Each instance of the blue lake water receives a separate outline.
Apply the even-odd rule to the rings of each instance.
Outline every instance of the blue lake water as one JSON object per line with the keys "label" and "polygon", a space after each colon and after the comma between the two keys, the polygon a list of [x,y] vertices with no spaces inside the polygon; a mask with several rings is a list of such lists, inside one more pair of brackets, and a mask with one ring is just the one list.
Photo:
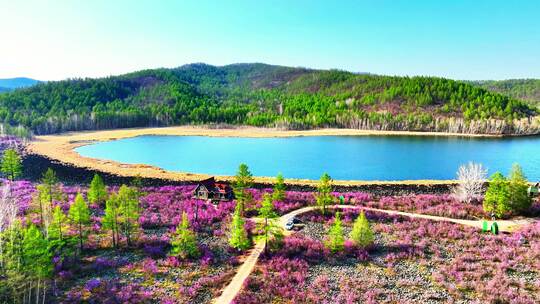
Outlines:
{"label": "blue lake water", "polygon": [[529,137],[494,139],[451,137],[381,136],[331,136],[271,138],[210,137],[195,136],[141,136],[137,137],[93,144],[76,148],[77,152],[84,156],[132,164],[147,164],[173,171],[222,175],[234,175],[240,163],[247,163],[255,176],[274,176],[281,171],[286,178],[297,178],[318,179],[323,172],[328,172],[334,179],[345,180],[397,180],[420,179],[453,179],[460,164],[472,161],[481,163],[488,168],[489,174],[500,171],[506,174],[513,163],[518,162],[523,168],[529,180],[540,180],[540,137]]}

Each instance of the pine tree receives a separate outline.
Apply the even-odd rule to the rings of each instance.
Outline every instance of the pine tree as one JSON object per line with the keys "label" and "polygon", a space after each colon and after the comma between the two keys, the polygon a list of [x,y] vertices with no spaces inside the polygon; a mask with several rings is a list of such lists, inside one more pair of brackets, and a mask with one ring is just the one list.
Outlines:
{"label": "pine tree", "polygon": [[374,236],[369,223],[366,217],[364,212],[362,211],[354,223],[353,228],[351,232],[350,237],[356,245],[364,248],[368,247],[372,245],[374,241]]}
{"label": "pine tree", "polygon": [[62,241],[64,239],[64,235],[67,223],[67,217],[59,206],[56,206],[52,214],[52,220],[48,230],[48,238],[53,239],[57,239]]}
{"label": "pine tree", "polygon": [[26,267],[23,263],[23,247],[24,231],[20,220],[16,220],[5,230],[0,233],[0,236],[5,238],[6,242],[0,253],[2,260],[2,267],[0,267],[0,290],[0,303],[15,303],[19,302],[21,292],[21,288],[25,292],[28,285],[28,279],[26,273]]}
{"label": "pine tree", "polygon": [[321,211],[324,216],[326,213],[326,206],[332,203],[333,202],[333,198],[331,194],[332,188],[332,180],[330,176],[326,173],[324,173],[321,177],[319,183],[317,187],[317,191],[316,198],[317,205],[321,207]]}
{"label": "pine tree", "polygon": [[251,200],[251,196],[247,189],[253,186],[253,177],[247,165],[242,163],[239,167],[238,171],[235,177],[234,187],[233,188],[237,203],[239,203],[241,213],[243,214],[245,205]]}
{"label": "pine tree", "polygon": [[81,253],[83,249],[83,242],[87,235],[86,231],[86,227],[90,224],[90,214],[88,206],[83,197],[80,193],[78,193],[73,204],[70,206],[69,213],[69,217],[73,225],[75,226],[78,233],[79,243],[79,249]]}
{"label": "pine tree", "polygon": [[50,168],[48,168],[43,174],[41,179],[41,183],[45,185],[49,186],[49,188],[53,188],[54,186],[58,184],[58,179],[56,175],[55,171]]}
{"label": "pine tree", "polygon": [[102,228],[111,230],[112,238],[113,247],[118,248],[119,232],[119,206],[117,194],[113,194],[107,198],[104,216],[102,222]]}
{"label": "pine tree", "polygon": [[122,184],[118,192],[118,202],[120,219],[120,223],[119,227],[121,232],[126,238],[127,246],[131,246],[132,242],[133,235],[138,227],[139,213],[139,199],[138,192],[132,188]]}
{"label": "pine tree", "polygon": [[96,204],[103,203],[107,199],[108,193],[105,185],[101,177],[97,174],[95,174],[91,182],[88,192],[87,196],[90,203],[98,203]]}
{"label": "pine tree", "polygon": [[244,221],[241,215],[241,207],[239,203],[237,203],[233,216],[230,228],[230,232],[229,245],[233,248],[240,250],[245,250],[249,248],[250,244],[247,233],[244,226]]}
{"label": "pine tree", "polygon": [[41,221],[41,225],[44,226],[44,232],[51,221],[51,216],[54,208],[53,201],[62,199],[62,193],[60,189],[58,179],[55,172],[50,168],[48,168],[41,178],[41,184],[37,186],[37,190],[38,190],[36,199],[38,200],[40,212]]}
{"label": "pine tree", "polygon": [[139,189],[143,187],[143,181],[142,177],[138,174],[131,180],[130,186],[134,188]]}
{"label": "pine tree", "polygon": [[16,150],[12,149],[6,149],[3,154],[3,156],[0,165],[0,170],[3,174],[6,177],[10,180],[13,181],[17,178],[22,174],[22,169],[21,158],[18,154]]}
{"label": "pine tree", "polygon": [[[46,289],[45,280],[53,274],[52,253],[50,250],[49,242],[35,225],[31,225],[24,230],[22,245],[22,262],[24,266],[24,269],[28,278],[37,280],[35,295],[36,295],[36,302],[39,303],[40,291],[41,288]],[[41,300],[45,303],[45,297]],[[42,282],[44,286],[40,286]]]}
{"label": "pine tree", "polygon": [[273,200],[276,201],[284,201],[285,199],[285,192],[286,188],[284,183],[284,179],[283,174],[279,173],[276,178],[276,182],[273,189]]}
{"label": "pine tree", "polygon": [[40,216],[40,224],[42,228],[46,231],[51,220],[50,215],[52,211],[50,207],[52,204],[52,199],[50,195],[50,192],[46,186],[42,184],[36,186],[37,191],[34,196],[34,202],[37,206],[37,211]]}
{"label": "pine tree", "polygon": [[196,235],[189,227],[189,222],[186,211],[182,213],[182,222],[177,226],[176,231],[172,238],[171,243],[172,247],[171,254],[175,256],[179,256],[183,258],[196,258],[200,256],[200,252],[197,245]]}
{"label": "pine tree", "polygon": [[503,217],[511,211],[510,200],[510,193],[509,184],[506,178],[500,172],[496,172],[496,173],[492,175],[489,184],[489,186],[484,197],[483,206],[484,211],[493,215],[498,218]]}
{"label": "pine tree", "polygon": [[[138,174],[131,180],[130,185],[130,187],[134,190],[136,194],[139,198],[146,194],[144,193],[143,188],[144,185],[142,177]],[[140,208],[140,204],[139,203],[138,208],[139,212],[141,212]]]}
{"label": "pine tree", "polygon": [[278,244],[283,237],[283,235],[280,227],[277,226],[272,220],[278,216],[274,210],[272,198],[269,194],[265,194],[260,208],[259,209],[259,216],[265,220],[261,224],[261,229],[264,233],[262,236],[265,242],[265,254],[268,250],[268,241],[273,238]]}
{"label": "pine tree", "polygon": [[324,245],[334,253],[344,250],[344,243],[345,241],[344,234],[339,212],[336,212],[335,218],[334,222],[329,230],[327,238]]}
{"label": "pine tree", "polygon": [[518,164],[513,164],[509,177],[509,188],[511,203],[511,207],[513,211],[518,212],[522,212],[526,211],[531,207],[532,203],[532,198],[528,194],[528,182],[521,168]]}

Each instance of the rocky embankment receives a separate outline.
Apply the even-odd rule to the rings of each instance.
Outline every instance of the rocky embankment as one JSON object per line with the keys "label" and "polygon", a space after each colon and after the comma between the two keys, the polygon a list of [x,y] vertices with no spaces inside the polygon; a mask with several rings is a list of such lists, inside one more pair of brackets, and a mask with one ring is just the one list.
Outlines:
{"label": "rocky embankment", "polygon": [[[61,180],[68,184],[72,184],[89,183],[95,173],[100,174],[108,185],[117,185],[131,182],[135,176],[128,177],[77,166],[48,158],[38,154],[28,153],[23,157],[24,173],[24,178],[36,181],[40,179],[43,172],[49,167],[53,169]],[[435,194],[448,193],[452,183],[432,183],[420,182],[417,184],[410,182],[400,183],[372,183],[348,185],[335,185],[334,190],[340,192],[353,191],[370,193],[376,196],[386,196],[412,194]],[[145,185],[152,186],[177,185],[194,184],[198,183],[196,179],[189,181],[182,181],[159,178],[153,178],[141,177],[142,181]],[[289,190],[306,191],[311,191],[316,188],[312,185],[304,185],[296,183],[288,185]],[[259,183],[255,183],[255,188],[262,188],[271,187],[272,183]]]}

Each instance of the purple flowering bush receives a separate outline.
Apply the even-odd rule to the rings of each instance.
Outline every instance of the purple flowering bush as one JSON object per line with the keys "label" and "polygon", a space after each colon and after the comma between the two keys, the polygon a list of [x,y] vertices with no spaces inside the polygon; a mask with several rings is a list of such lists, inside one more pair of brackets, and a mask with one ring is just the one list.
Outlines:
{"label": "purple flowering bush", "polygon": [[218,223],[229,216],[234,209],[234,202],[226,202],[220,203],[217,207],[209,202],[190,198],[195,187],[191,186],[167,186],[159,188],[146,188],[145,191],[148,194],[141,198],[141,206],[142,212],[139,221],[140,225],[144,228],[169,227],[175,227],[180,223],[183,211],[187,213],[191,226],[194,230],[199,231],[211,227],[214,223]]}
{"label": "purple flowering bush", "polygon": [[[473,228],[445,222],[438,222],[384,214],[376,212],[365,212],[376,236],[373,248],[356,256],[354,246],[346,241],[345,252],[336,255],[331,253],[322,245],[322,240],[332,220],[333,214],[323,217],[316,211],[300,216],[306,225],[305,229],[285,238],[282,249],[261,260],[256,271],[247,280],[235,303],[273,303],[278,302],[309,303],[389,303],[438,301],[496,303],[540,303],[540,223],[533,224],[511,234],[492,235]],[[346,235],[350,232],[355,212],[342,209]]]}
{"label": "purple flowering bush", "polygon": [[133,283],[121,283],[116,280],[112,280],[96,278],[92,278],[83,285],[68,291],[65,298],[61,303],[134,303],[154,303],[154,294],[147,288],[143,287],[139,284]]}
{"label": "purple flowering bush", "polygon": [[16,150],[21,155],[24,151],[24,147],[25,145],[23,141],[19,138],[14,136],[8,135],[6,136],[0,136],[0,155],[3,155],[3,152],[7,149],[12,149]]}
{"label": "purple flowering bush", "polygon": [[418,194],[420,195],[396,196],[383,197],[378,200],[371,200],[358,203],[354,201],[354,204],[373,208],[382,209],[394,210],[406,212],[417,213],[455,218],[464,219],[476,219],[486,217],[481,204],[473,204],[463,203],[455,199],[449,194],[440,195],[426,194]]}
{"label": "purple flowering bush", "polygon": [[[331,253],[324,245],[324,237],[335,216],[335,210],[330,209],[325,217],[315,210],[298,216],[307,225],[304,229],[285,238],[281,247],[261,257],[255,271],[246,282],[242,293],[235,299],[235,303],[336,303],[427,302],[431,299],[451,299],[455,301],[491,303],[540,303],[540,224],[532,225],[509,235],[482,234],[477,230],[449,223],[406,218],[378,212],[365,212],[375,234],[375,245],[367,250],[358,248],[350,241],[345,242],[343,252]],[[121,236],[119,249],[112,248],[110,231],[105,231],[102,219],[104,212],[103,204],[90,204],[89,236],[81,257],[74,253],[63,257],[55,253],[53,259],[55,284],[49,290],[51,301],[66,303],[209,303],[233,277],[243,257],[229,247],[227,240],[229,223],[236,202],[224,202],[217,204],[192,198],[193,186],[143,187],[140,202],[140,216],[132,247],[126,248],[126,240]],[[377,198],[362,192],[334,193],[335,203],[342,195],[345,204],[461,218],[480,218],[485,216],[480,205],[459,203],[447,195],[418,195]],[[184,211],[188,215],[191,229],[196,233],[200,257],[188,261],[170,255],[171,239]],[[11,191],[20,207],[19,216],[40,225],[40,217],[32,210],[32,200],[36,193],[36,185],[27,181],[15,181]],[[275,211],[280,215],[315,203],[314,192],[287,191],[283,201],[274,202]],[[62,197],[52,202],[67,214],[78,192],[87,198],[87,186],[61,185]],[[246,216],[257,216],[261,197],[272,189],[249,189],[253,199],[246,207]],[[360,210],[343,208],[340,212],[346,238]],[[256,231],[255,220],[246,220],[247,231]],[[74,236],[78,233],[70,225],[63,231],[66,236]],[[536,202],[530,214],[540,214],[540,203]],[[117,191],[119,187],[108,187],[109,192]]]}
{"label": "purple flowering bush", "polygon": [[[217,204],[191,198],[195,186],[164,186],[141,188],[139,224],[134,233],[133,245],[127,249],[125,237],[121,236],[119,240],[120,248],[114,250],[111,239],[111,233],[103,228],[104,204],[89,204],[90,222],[87,231],[89,235],[84,244],[84,250],[80,256],[74,252],[55,253],[53,258],[54,274],[54,286],[49,289],[47,299],[56,303],[154,303],[159,302],[170,303],[210,302],[232,278],[238,265],[237,253],[230,250],[227,242],[229,221],[235,205],[234,201]],[[191,229],[195,231],[201,255],[197,259],[185,260],[169,255],[171,246],[171,238],[181,218],[183,212],[187,213]],[[37,184],[27,181],[16,181],[12,183],[11,194],[19,205],[19,216],[37,225],[41,225],[41,218],[36,212],[38,208],[34,201]],[[77,185],[58,185],[61,195],[52,202],[53,207],[59,206],[66,216],[78,193],[86,200],[88,187]],[[77,229],[68,222],[62,232],[65,238],[77,236]],[[109,194],[118,191],[118,186],[107,187]],[[254,228],[254,223],[248,220],[245,225],[250,229]]]}

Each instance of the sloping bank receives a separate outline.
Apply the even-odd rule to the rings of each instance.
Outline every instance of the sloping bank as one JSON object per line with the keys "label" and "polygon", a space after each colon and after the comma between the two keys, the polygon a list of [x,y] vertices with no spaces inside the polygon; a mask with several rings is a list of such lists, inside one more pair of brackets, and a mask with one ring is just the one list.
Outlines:
{"label": "sloping bank", "polygon": [[[193,184],[210,176],[207,175],[166,171],[160,168],[142,164],[138,165],[124,164],[112,161],[84,157],[75,152],[75,148],[97,141],[105,141],[144,135],[185,135],[218,136],[263,137],[311,136],[332,135],[399,135],[462,136],[457,134],[383,131],[368,131],[345,129],[328,129],[304,131],[285,131],[247,127],[231,129],[209,129],[193,127],[173,127],[167,128],[129,129],[61,134],[37,137],[27,146],[27,154],[24,159],[26,177],[36,180],[47,167],[52,167],[63,181],[70,183],[84,183],[89,182],[95,172],[99,172],[109,184],[129,183],[135,176],[140,176],[147,185]],[[336,191],[361,191],[373,193],[379,195],[394,195],[410,193],[438,193],[447,192],[453,181],[427,181],[334,181]],[[295,179],[285,180],[290,190],[313,190],[318,181]],[[274,182],[274,178],[262,177],[255,177],[256,187],[268,187]],[[233,177],[227,176],[217,176],[217,180],[231,181]]]}
{"label": "sloping bank", "polygon": [[[107,184],[112,185],[129,184],[137,175],[135,172],[129,176],[120,175],[89,168],[82,167],[52,159],[42,155],[32,153],[28,153],[23,159],[24,169],[24,177],[30,180],[37,181],[41,178],[41,174],[48,168],[52,168],[64,183],[71,184],[89,183],[95,173],[101,174]],[[334,186],[335,191],[341,192],[348,191],[357,191],[370,193],[381,196],[402,195],[414,193],[418,193],[434,194],[447,193],[452,185],[454,185],[454,181],[438,181],[434,180],[418,181],[392,181],[391,182],[379,181],[374,182],[368,181],[335,181]],[[195,184],[200,180],[199,175],[194,176],[192,180],[182,180],[151,177],[140,175],[141,179],[145,185],[152,186],[177,185]],[[314,190],[317,181],[299,180],[292,180],[288,179],[286,182],[288,190],[307,191]],[[255,178],[255,188],[263,188],[272,186],[272,181],[268,179]],[[232,181],[230,177],[217,177],[217,180]]]}

